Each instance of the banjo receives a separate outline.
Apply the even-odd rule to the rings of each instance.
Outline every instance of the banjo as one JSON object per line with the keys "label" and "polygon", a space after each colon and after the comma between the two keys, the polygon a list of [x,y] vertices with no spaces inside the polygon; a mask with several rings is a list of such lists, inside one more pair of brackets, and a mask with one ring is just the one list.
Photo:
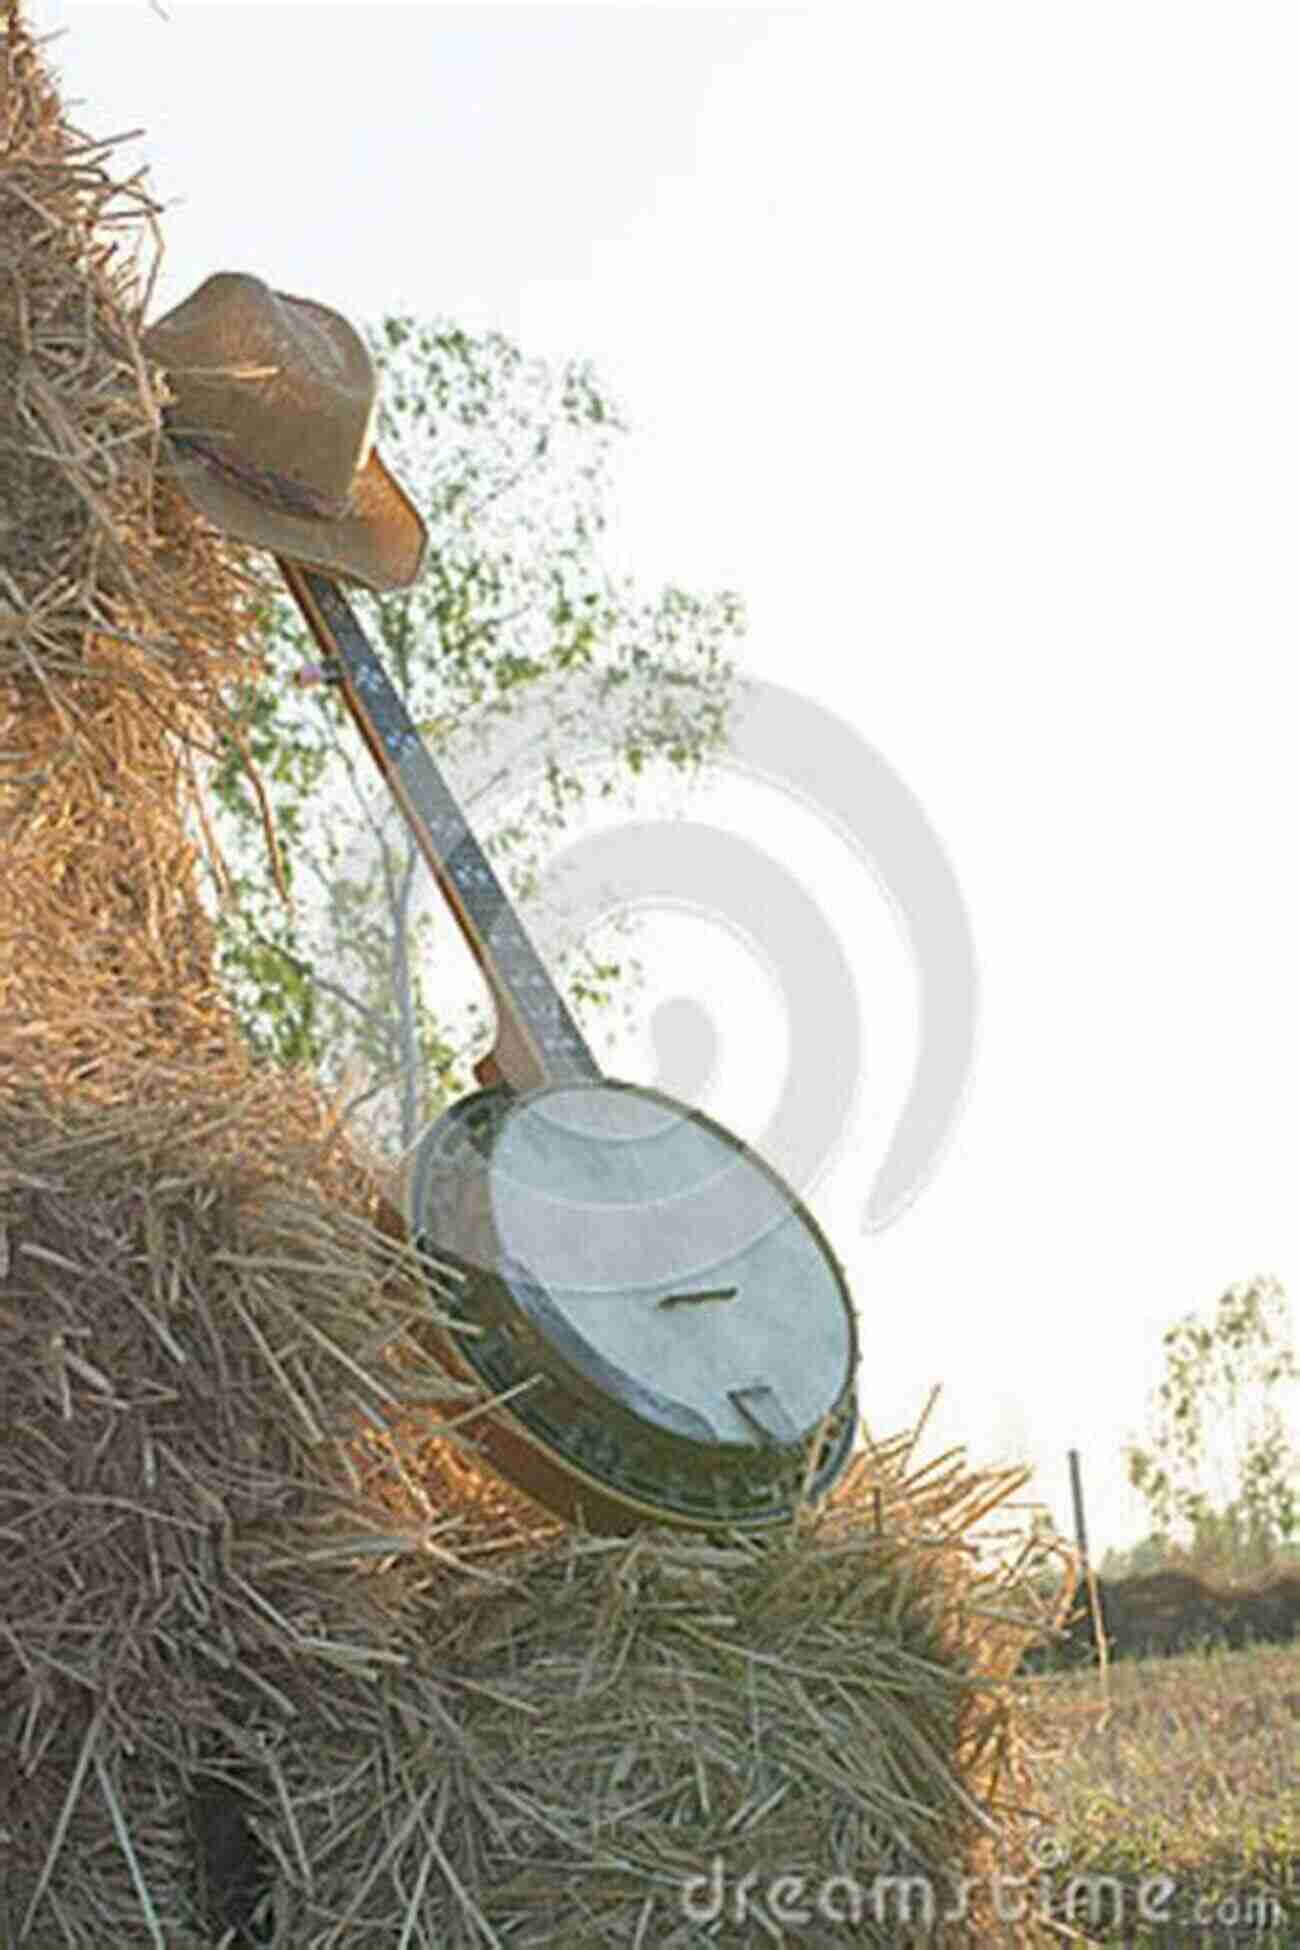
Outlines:
{"label": "banjo", "polygon": [[796,1195],[760,1157],[709,1117],[653,1089],[606,1079],[336,580],[277,554],[277,564],[343,699],[486,980],[497,1020],[494,1049],[474,1067],[480,1088],[446,1111],[417,1144],[406,1194],[412,1238],[431,1269],[435,1260],[461,1274],[433,1348],[447,1372],[489,1392],[474,1436],[497,1469],[542,1504],[594,1531],[621,1532],[650,1521],[698,1529],[763,1530],[789,1521],[802,1499],[824,1496],[845,1469],[856,1429],[857,1324],[846,1284],[826,1239]]}

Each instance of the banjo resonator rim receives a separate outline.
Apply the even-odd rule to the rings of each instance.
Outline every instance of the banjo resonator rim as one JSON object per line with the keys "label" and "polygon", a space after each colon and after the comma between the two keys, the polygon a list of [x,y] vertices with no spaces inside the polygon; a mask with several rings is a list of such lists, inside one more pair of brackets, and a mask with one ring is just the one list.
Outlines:
{"label": "banjo resonator rim", "polygon": [[[597,1530],[626,1530],[637,1522],[656,1521],[689,1528],[766,1530],[789,1522],[803,1502],[820,1500],[844,1472],[856,1432],[857,1319],[839,1266],[814,1218],[764,1160],[703,1114],[652,1091],[606,1079],[589,1086],[556,1085],[518,1096],[502,1084],[477,1092],[454,1105],[424,1134],[412,1162],[409,1201],[412,1235],[433,1280],[439,1261],[461,1273],[453,1296],[437,1290],[438,1307],[451,1326],[434,1333],[444,1362],[487,1390],[482,1443],[495,1465],[540,1502]],[[747,1172],[757,1172],[776,1190],[800,1236],[816,1248],[822,1262],[823,1298],[836,1289],[843,1313],[844,1369],[826,1385],[824,1411],[796,1423],[756,1357],[726,1389],[739,1439],[720,1439],[706,1421],[688,1431],[692,1411],[664,1401],[652,1385],[595,1356],[575,1358],[569,1334],[551,1335],[546,1324],[557,1317],[540,1280],[502,1249],[493,1217],[493,1163],[512,1119],[554,1092],[581,1088],[629,1094],[667,1108],[723,1143]],[[727,1330],[744,1338],[743,1281],[728,1279],[675,1282],[673,1291],[650,1303],[665,1324],[704,1315],[731,1316]]]}

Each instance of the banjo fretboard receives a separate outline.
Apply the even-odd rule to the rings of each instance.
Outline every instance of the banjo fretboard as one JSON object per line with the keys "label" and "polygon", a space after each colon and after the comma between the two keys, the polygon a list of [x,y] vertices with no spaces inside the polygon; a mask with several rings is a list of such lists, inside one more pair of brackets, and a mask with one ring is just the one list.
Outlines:
{"label": "banjo fretboard", "polygon": [[552,1083],[600,1080],[601,1071],[541,959],[522,926],[495,871],[475,837],[338,584],[332,578],[277,557],[287,585],[339,683],[341,694],[488,982],[497,1012],[498,1038],[489,1066],[517,1091]]}

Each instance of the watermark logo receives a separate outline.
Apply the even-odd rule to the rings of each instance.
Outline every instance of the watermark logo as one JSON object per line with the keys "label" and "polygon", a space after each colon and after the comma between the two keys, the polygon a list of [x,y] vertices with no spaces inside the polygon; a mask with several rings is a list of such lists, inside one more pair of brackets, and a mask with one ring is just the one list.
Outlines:
{"label": "watermark logo", "polygon": [[679,1914],[691,1924],[793,1929],[819,1922],[856,1929],[867,1922],[881,1928],[929,1931],[979,1918],[1009,1924],[1034,1921],[1076,1928],[1233,1930],[1242,1942],[1282,1930],[1288,1906],[1269,1890],[1258,1887],[1204,1891],[1165,1873],[1119,1875],[1099,1870],[1068,1872],[1065,1849],[1053,1835],[1037,1837],[1026,1873],[994,1871],[984,1876],[957,1874],[947,1878],[920,1873],[880,1873],[866,1878],[840,1872],[818,1878],[796,1872],[730,1872],[722,1855],[714,1856],[707,1871],[684,1880],[679,1891]]}
{"label": "watermark logo", "polygon": [[[849,848],[862,878],[859,899],[884,896],[907,945],[916,994],[917,1054],[911,1082],[889,1146],[860,1207],[865,1231],[882,1231],[904,1213],[937,1171],[960,1114],[973,1066],[978,990],[972,926],[950,861],[917,797],[883,754],[839,716],[787,686],[752,682],[742,686],[720,769],[760,785],[812,815]],[[845,1133],[862,1080],[865,1042],[861,983],[843,946],[840,921],[811,898],[800,879],[797,859],[782,858],[767,844],[697,820],[632,821],[559,851],[538,883],[536,913],[561,912],[571,939],[622,908],[686,907],[736,934],[769,969],[782,994],[789,1050],[782,1096],[753,1148],[781,1160],[783,1174],[801,1195],[811,1190]],[[707,1073],[720,1030],[687,995],[664,1010],[657,1025],[658,1088],[689,1101],[692,1082]]]}
{"label": "watermark logo", "polygon": [[[778,843],[700,819],[628,817],[565,843],[545,862],[519,912],[545,963],[554,969],[564,949],[620,913],[684,910],[729,932],[758,960],[780,997],[787,1047],[783,1087],[765,1126],[749,1140],[759,1156],[772,1158],[798,1195],[807,1196],[845,1140],[864,1086],[866,1035],[863,976],[844,943],[843,915],[824,910]],[[878,1233],[898,1220],[935,1176],[961,1113],[972,1070],[979,1003],[972,925],[947,853],[915,794],[883,754],[840,716],[787,686],[752,681],[741,685],[718,769],[809,815],[848,849],[860,881],[858,901],[885,900],[906,946],[915,995],[916,1051],[911,1079],[883,1159],[862,1192],[861,1227]],[[573,709],[571,677],[562,718],[542,696],[496,723],[474,749],[458,753],[451,780],[471,826],[484,832],[501,804],[537,790],[558,771],[578,772],[617,756],[619,726],[608,700],[593,694],[586,708]],[[687,1105],[697,1103],[731,1025],[717,1020],[685,981],[680,995],[658,1002],[650,1026],[656,1073],[648,1084]],[[368,863],[354,851],[350,873],[360,880]]]}

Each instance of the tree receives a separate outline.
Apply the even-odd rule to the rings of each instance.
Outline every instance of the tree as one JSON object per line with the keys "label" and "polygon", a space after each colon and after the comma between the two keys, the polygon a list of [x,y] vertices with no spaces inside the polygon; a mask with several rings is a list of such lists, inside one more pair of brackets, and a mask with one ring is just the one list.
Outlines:
{"label": "tree", "polygon": [[[378,444],[430,524],[429,564],[415,588],[379,598],[358,592],[354,602],[413,718],[454,781],[459,760],[525,707],[553,733],[531,791],[494,834],[478,830],[516,898],[527,898],[541,861],[563,830],[652,770],[688,783],[723,740],[732,690],[731,648],[744,627],[740,600],[728,591],[704,598],[670,586],[650,601],[603,573],[598,551],[613,443],[627,430],[586,364],[530,361],[504,336],[391,317],[370,341],[382,379]],[[405,1148],[438,1106],[470,1086],[468,1047],[480,1023],[433,993],[452,921],[427,895],[427,876],[335,695],[295,688],[305,643],[300,617],[286,597],[270,596],[263,615],[266,675],[236,700],[238,728],[209,773],[217,841],[226,862],[218,923],[222,973],[257,1050],[268,1060],[310,1064],[331,1084],[365,1079],[359,1098],[382,1101],[382,1138]],[[563,979],[580,1018],[609,999],[621,967],[578,945]],[[269,873],[261,835],[270,829],[279,858]]]}
{"label": "tree", "polygon": [[1279,1406],[1300,1377],[1292,1346],[1284,1291],[1276,1280],[1264,1277],[1231,1287],[1220,1298],[1210,1323],[1190,1314],[1164,1334],[1165,1376],[1155,1397],[1153,1433],[1148,1447],[1131,1442],[1125,1446],[1129,1480],[1146,1499],[1158,1535],[1187,1539],[1189,1556],[1203,1568],[1225,1572],[1259,1572],[1276,1559],[1300,1526],[1300,1476],[1286,1416]]}
{"label": "tree", "polygon": [[1108,1548],[1099,1567],[1099,1576],[1107,1580],[1118,1580],[1128,1577],[1141,1577],[1165,1568],[1173,1553],[1170,1539],[1167,1534],[1155,1530],[1129,1549]]}

